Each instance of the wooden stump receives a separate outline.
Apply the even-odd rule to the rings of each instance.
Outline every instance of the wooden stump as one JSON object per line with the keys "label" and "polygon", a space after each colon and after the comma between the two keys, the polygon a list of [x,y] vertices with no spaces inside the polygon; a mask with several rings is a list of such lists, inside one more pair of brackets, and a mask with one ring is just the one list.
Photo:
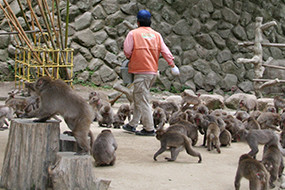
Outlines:
{"label": "wooden stump", "polygon": [[[77,152],[81,150],[82,150],[79,146],[77,142],[76,143],[76,139],[72,136],[71,136],[64,134],[60,134],[60,146],[59,151],[62,152]],[[90,145],[90,137],[88,137],[88,141]]]}
{"label": "wooden stump", "polygon": [[48,170],[49,165],[55,163],[56,159],[56,154],[59,150],[59,142],[60,126],[58,121],[52,121],[37,123],[27,119],[17,119],[11,121],[11,125],[9,133],[9,137],[5,153],[2,170],[2,174],[0,184],[3,187],[7,189],[39,189],[43,190],[48,188],[49,179]]}
{"label": "wooden stump", "polygon": [[74,152],[59,152],[57,155],[57,160],[55,165],[49,168],[49,174],[51,175],[53,187],[54,190],[63,190],[78,189],[99,190],[108,189],[110,181],[106,180],[96,180],[94,175],[92,171],[93,167],[92,163],[93,159],[90,155],[86,155],[82,156],[78,155],[74,155]]}

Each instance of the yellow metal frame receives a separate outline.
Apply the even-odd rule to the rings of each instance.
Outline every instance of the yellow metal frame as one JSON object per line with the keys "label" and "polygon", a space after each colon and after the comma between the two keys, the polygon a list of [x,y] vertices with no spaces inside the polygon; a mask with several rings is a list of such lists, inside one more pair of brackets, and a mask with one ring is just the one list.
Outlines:
{"label": "yellow metal frame", "polygon": [[[48,75],[47,71],[53,79],[60,79],[59,70],[62,68],[70,70],[70,80],[63,80],[68,84],[72,85],[73,79],[73,49],[68,48],[63,50],[49,48],[43,47],[38,46],[31,49],[27,47],[18,46],[16,49],[15,58],[15,86],[20,88],[24,88],[24,82],[33,82],[39,77]],[[65,60],[63,61],[60,60]]]}

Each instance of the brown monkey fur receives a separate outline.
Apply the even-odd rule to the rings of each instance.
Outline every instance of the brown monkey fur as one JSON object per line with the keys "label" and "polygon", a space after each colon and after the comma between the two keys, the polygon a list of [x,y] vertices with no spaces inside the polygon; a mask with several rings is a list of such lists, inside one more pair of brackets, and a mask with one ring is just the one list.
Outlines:
{"label": "brown monkey fur", "polygon": [[156,107],[153,111],[153,112],[152,116],[153,114],[154,127],[157,129],[159,129],[163,127],[167,121],[167,117],[165,112],[162,108],[158,107]]}
{"label": "brown monkey fur", "polygon": [[285,100],[283,99],[279,96],[275,96],[273,101],[275,109],[276,109],[276,113],[279,113],[279,108],[283,110],[285,107]]}
{"label": "brown monkey fur", "polygon": [[244,154],[240,156],[238,166],[236,173],[234,184],[235,188],[235,190],[239,190],[240,188],[240,182],[243,177],[249,180],[249,189],[252,190],[268,190],[269,182],[269,175],[266,169],[262,163],[252,158],[249,154]]}
{"label": "brown monkey fur", "polygon": [[113,110],[110,105],[103,105],[100,109],[99,111],[98,118],[97,118],[99,126],[104,127],[106,127],[111,128],[113,123],[114,123],[114,114]]}
{"label": "brown monkey fur", "polygon": [[120,128],[123,124],[124,126],[124,121],[125,121],[127,117],[130,122],[131,114],[131,110],[129,105],[127,104],[122,104],[117,111],[117,112],[114,116],[113,124],[114,128]]}
{"label": "brown monkey fur", "polygon": [[99,111],[104,105],[108,105],[110,106],[109,102],[105,101],[105,100],[100,98],[99,95],[92,94],[94,95],[92,96],[90,96],[89,102],[88,102],[91,107],[93,111],[94,119],[92,120],[97,121],[99,116]]}
{"label": "brown monkey fur", "polygon": [[245,127],[247,130],[256,129],[261,129],[260,125],[259,124],[256,119],[254,119],[251,115],[247,120],[246,125],[245,123]]}
{"label": "brown monkey fur", "polygon": [[277,179],[281,177],[284,169],[283,157],[280,151],[280,150],[276,144],[272,144],[264,149],[263,157],[262,158],[262,162],[265,167],[269,173],[270,174],[270,178],[269,183],[271,188],[273,188],[275,187],[274,183]]}
{"label": "brown monkey fur", "polygon": [[198,163],[201,163],[202,159],[201,154],[193,149],[191,139],[190,139],[185,135],[181,133],[177,132],[170,131],[168,132],[163,132],[157,133],[156,138],[160,141],[161,145],[160,149],[155,153],[153,158],[156,162],[157,161],[156,157],[168,149],[166,148],[170,148],[171,154],[171,158],[166,157],[165,159],[168,161],[175,161],[182,147],[184,147],[187,153],[192,156],[197,157],[199,158]]}
{"label": "brown monkey fur", "polygon": [[198,140],[198,130],[196,126],[197,125],[195,125],[188,121],[181,118],[176,122],[176,123],[169,126],[166,130],[167,131],[173,131],[177,130],[177,126],[181,127],[182,126],[186,129],[186,133],[185,135],[189,137],[192,141],[192,145],[195,146]]}
{"label": "brown monkey fur", "polygon": [[153,100],[152,103],[152,108],[154,109],[158,107],[162,108],[165,112],[167,119],[168,120],[173,113],[179,110],[179,108],[177,104],[175,102],[171,101],[159,101]]}
{"label": "brown monkey fur", "polygon": [[244,110],[248,112],[246,113],[248,113],[253,110],[258,110],[258,104],[256,100],[242,99],[239,102],[238,106],[238,110]]}
{"label": "brown monkey fur", "polygon": [[251,150],[248,154],[253,157],[255,158],[255,157],[259,150],[258,147],[259,144],[264,145],[267,147],[273,144],[278,145],[279,141],[278,137],[275,133],[275,132],[269,129],[259,130],[254,129],[247,131],[249,130],[244,129],[240,129],[236,135],[238,140],[247,142],[247,143],[251,149]]}
{"label": "brown monkey fur", "polygon": [[184,91],[185,92],[183,92],[180,94],[182,98],[181,105],[181,110],[184,111],[189,108],[190,105],[192,104],[194,107],[194,109],[197,109],[198,105],[200,105],[201,101],[199,97],[200,96],[195,96],[188,93]]}
{"label": "brown monkey fur", "polygon": [[226,129],[224,130],[220,133],[219,138],[221,146],[227,146],[227,145],[231,146],[232,136],[230,132]]}
{"label": "brown monkey fur", "polygon": [[237,111],[235,114],[236,119],[237,119],[243,122],[244,120],[248,119],[250,115],[245,111]]}
{"label": "brown monkey fur", "polygon": [[207,132],[207,150],[209,151],[213,150],[213,147],[215,147],[218,153],[221,153],[220,146],[220,139],[219,141],[220,130],[219,126],[216,123],[212,122],[208,125]]}
{"label": "brown monkey fur", "polygon": [[[169,125],[175,124],[179,120],[181,119],[188,120],[188,114],[185,112],[183,112],[179,110],[179,111],[174,112],[171,116],[168,121]],[[191,111],[190,109],[189,111]]]}
{"label": "brown monkey fur", "polygon": [[118,146],[116,141],[111,131],[112,130],[106,129],[104,130],[102,130],[100,134],[97,137],[92,146],[92,156],[94,157],[95,161],[95,166],[111,166],[115,164],[116,156],[115,150],[116,151]]}
{"label": "brown monkey fur", "polygon": [[284,128],[280,134],[280,143],[283,148],[285,148],[285,131]]}
{"label": "brown monkey fur", "polygon": [[35,82],[34,87],[36,91],[40,98],[40,108],[24,115],[30,117],[38,117],[37,122],[43,122],[47,120],[56,114],[60,114],[64,119],[67,125],[71,130],[76,140],[82,151],[75,153],[78,154],[87,154],[90,150],[90,145],[88,142],[88,135],[93,115],[90,107],[86,101],[81,97],[75,93],[73,91],[64,81],[60,80],[53,80],[49,77],[45,76],[41,77]]}
{"label": "brown monkey fur", "polygon": [[264,112],[257,118],[257,122],[260,124],[260,128],[263,129],[272,129],[277,131],[281,131],[276,127],[280,124],[280,121],[281,119],[279,114],[277,113],[268,112]]}

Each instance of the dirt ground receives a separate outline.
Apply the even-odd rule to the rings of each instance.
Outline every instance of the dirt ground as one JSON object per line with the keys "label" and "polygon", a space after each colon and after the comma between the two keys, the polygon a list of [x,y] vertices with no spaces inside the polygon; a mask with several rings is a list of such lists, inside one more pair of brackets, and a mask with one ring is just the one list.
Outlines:
{"label": "dirt ground", "polygon": [[[240,142],[234,143],[229,147],[222,147],[219,155],[215,150],[208,152],[206,148],[201,146],[203,137],[200,134],[198,144],[193,148],[202,154],[202,163],[198,164],[198,158],[188,155],[185,151],[181,152],[175,162],[168,162],[163,158],[171,156],[169,151],[158,156],[158,161],[153,160],[154,153],[159,149],[160,145],[159,141],[154,137],[148,137],[138,136],[126,132],[122,129],[111,129],[118,143],[117,158],[115,165],[110,167],[94,167],[94,172],[96,177],[111,180],[109,190],[126,190],[130,189],[143,190],[147,189],[164,190],[183,190],[187,189],[200,190],[230,190],[234,189],[234,180],[239,158],[240,155],[249,151],[248,145]],[[4,158],[5,150],[8,139],[9,130],[0,131],[0,171],[1,171]],[[86,99],[91,88],[76,86],[76,91]],[[0,96],[5,95],[6,91],[12,88],[9,82],[9,88],[7,83],[4,84],[0,83]],[[105,128],[99,128],[96,121],[91,126],[96,135]],[[241,190],[248,189],[248,181],[243,179],[241,185]],[[62,131],[66,129],[66,125],[62,121],[61,126]],[[257,157],[259,160],[261,157],[262,148],[260,145],[260,151]],[[115,110],[119,107],[120,103],[114,105]],[[112,93],[112,91],[107,91],[107,93]],[[4,104],[3,100],[0,104]],[[281,185],[278,181],[277,185]],[[140,125],[138,129],[142,127]],[[277,186],[275,189],[279,189]]]}

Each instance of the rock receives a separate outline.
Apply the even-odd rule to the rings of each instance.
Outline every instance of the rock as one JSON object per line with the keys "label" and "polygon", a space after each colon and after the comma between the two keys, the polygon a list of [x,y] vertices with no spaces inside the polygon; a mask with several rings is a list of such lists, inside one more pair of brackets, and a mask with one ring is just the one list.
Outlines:
{"label": "rock", "polygon": [[[101,42],[101,44],[104,38],[103,35],[101,35],[99,36],[102,38],[98,39],[98,33],[96,33],[94,34],[89,28],[81,31],[76,32],[75,35],[75,41],[76,41],[80,44],[85,47],[92,47],[97,43]],[[102,31],[103,34],[105,32],[103,31]],[[100,33],[101,34],[101,31]],[[106,37],[107,39],[107,36]]]}
{"label": "rock", "polygon": [[199,98],[200,98],[201,102],[202,102],[210,109],[208,110],[220,109],[224,109],[224,100],[223,96],[215,94],[216,95],[206,94],[201,94]]}
{"label": "rock", "polygon": [[235,93],[237,94],[234,94],[227,98],[224,103],[225,103],[226,106],[231,109],[237,109],[238,107],[239,101],[243,99],[244,100],[246,100],[250,102],[256,102],[257,100],[256,96],[251,94],[239,93]]}
{"label": "rock", "polygon": [[74,55],[74,66],[73,71],[76,72],[81,71],[87,68],[88,63],[86,59],[79,53],[79,55],[78,53],[75,57]]}
{"label": "rock", "polygon": [[84,14],[75,19],[75,28],[77,31],[85,29],[90,26],[91,21],[92,17],[92,14],[89,12],[85,12]]}

